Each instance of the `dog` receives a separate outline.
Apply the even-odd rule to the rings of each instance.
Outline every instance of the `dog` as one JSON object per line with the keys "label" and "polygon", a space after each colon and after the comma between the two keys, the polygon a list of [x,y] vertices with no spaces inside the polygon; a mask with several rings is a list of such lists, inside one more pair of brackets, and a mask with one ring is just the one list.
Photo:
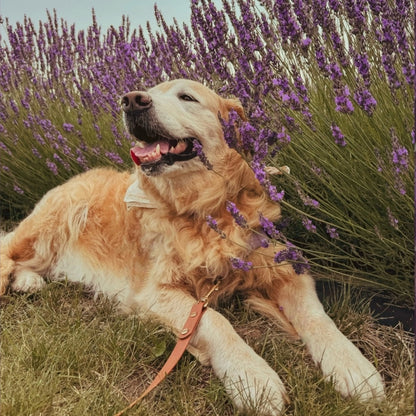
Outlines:
{"label": "dog", "polygon": [[[124,310],[138,310],[152,316],[178,334],[194,303],[219,281],[219,290],[213,294],[214,302],[238,294],[255,310],[269,317],[303,341],[313,360],[343,396],[357,396],[363,401],[384,398],[384,384],[378,371],[339,330],[325,312],[316,294],[313,280],[307,271],[298,275],[290,263],[275,264],[273,257],[286,246],[277,243],[264,247],[256,244],[255,231],[260,229],[259,213],[273,221],[280,219],[280,206],[270,200],[249,166],[238,153],[226,144],[221,122],[233,110],[245,119],[244,111],[238,99],[221,97],[201,83],[189,80],[175,80],[162,83],[146,91],[131,91],[121,98],[126,128],[137,141],[130,153],[135,164],[133,173],[101,168],[90,170],[49,191],[36,206],[31,214],[2,239],[0,291],[12,290],[25,292],[39,290],[45,285],[44,277],[84,283],[95,291],[114,299]],[[209,306],[192,338],[188,349],[202,364],[211,365],[238,409],[257,408],[259,414],[276,415],[281,413],[287,400],[285,388],[277,373],[240,338],[226,318]],[[238,226],[227,208],[227,201],[233,202],[245,218],[246,226]],[[245,271],[232,268],[230,258],[244,259],[257,266]],[[196,142],[213,168],[208,170],[198,156]],[[207,217],[216,219],[216,231],[207,221]]]}

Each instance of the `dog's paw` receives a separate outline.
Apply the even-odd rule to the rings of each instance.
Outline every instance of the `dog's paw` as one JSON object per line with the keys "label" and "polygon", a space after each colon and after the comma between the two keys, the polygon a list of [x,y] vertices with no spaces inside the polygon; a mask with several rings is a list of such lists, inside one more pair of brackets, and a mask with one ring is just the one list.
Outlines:
{"label": "dog's paw", "polygon": [[228,394],[238,409],[244,411],[254,411],[259,415],[271,415],[276,416],[280,415],[285,405],[288,400],[284,385],[279,377],[268,365],[265,361],[251,350],[249,356],[245,350],[245,354],[240,356],[238,353],[234,353],[233,359],[227,362],[226,366],[222,368],[223,375],[221,377]]}
{"label": "dog's paw", "polygon": [[38,291],[44,287],[46,283],[42,277],[38,274],[32,271],[28,270],[22,270],[17,272],[13,281],[11,285],[12,290],[20,292],[29,292],[29,293]]}
{"label": "dog's paw", "polygon": [[335,348],[328,348],[324,353],[321,360],[321,366],[323,373],[327,379],[332,380],[336,389],[345,397],[350,396],[357,397],[360,401],[381,400],[385,397],[384,384],[381,376],[376,369],[361,353],[350,341],[344,338],[340,344]]}

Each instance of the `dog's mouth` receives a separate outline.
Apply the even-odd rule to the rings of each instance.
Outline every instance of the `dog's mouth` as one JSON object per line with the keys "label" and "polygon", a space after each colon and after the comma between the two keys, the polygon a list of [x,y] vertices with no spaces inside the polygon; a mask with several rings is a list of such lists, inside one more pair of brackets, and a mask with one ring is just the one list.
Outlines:
{"label": "dog's mouth", "polygon": [[197,139],[193,137],[183,137],[171,136],[158,122],[152,112],[139,112],[127,112],[125,115],[126,126],[129,132],[137,141],[136,145],[130,150],[131,157],[135,164],[141,167],[142,171],[149,175],[157,175],[164,171],[164,166],[170,166],[178,162],[183,162],[195,158],[197,155],[193,145]]}
{"label": "dog's mouth", "polygon": [[157,165],[165,164],[168,165],[172,165],[177,162],[189,160],[197,156],[197,154],[193,146],[195,138],[186,138],[181,140],[171,139],[165,139],[163,138],[151,143],[140,142],[129,151],[135,164],[146,170],[152,169]]}

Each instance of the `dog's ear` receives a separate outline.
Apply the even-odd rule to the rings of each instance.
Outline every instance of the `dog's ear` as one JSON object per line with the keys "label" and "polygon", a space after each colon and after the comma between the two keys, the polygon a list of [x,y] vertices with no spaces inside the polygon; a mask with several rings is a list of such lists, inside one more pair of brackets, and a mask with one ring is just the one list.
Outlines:
{"label": "dog's ear", "polygon": [[239,116],[243,121],[247,120],[244,110],[239,99],[233,98],[229,98],[231,99],[222,99],[223,105],[220,111],[221,115],[223,119],[228,120],[228,115],[231,110],[232,110],[236,111]]}

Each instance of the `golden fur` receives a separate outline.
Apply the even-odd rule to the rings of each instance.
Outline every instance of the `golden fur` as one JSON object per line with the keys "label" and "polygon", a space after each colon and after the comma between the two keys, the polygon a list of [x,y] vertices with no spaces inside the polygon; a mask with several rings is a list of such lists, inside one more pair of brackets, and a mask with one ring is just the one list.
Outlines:
{"label": "golden fur", "polygon": [[[80,281],[116,300],[126,309],[137,309],[151,314],[175,331],[180,329],[193,302],[210,289],[218,275],[221,281],[217,297],[226,298],[238,293],[255,309],[271,317],[289,332],[302,338],[316,363],[320,364],[326,377],[332,376],[339,391],[345,395],[357,394],[364,400],[383,396],[383,383],[377,371],[339,331],[325,313],[315,293],[313,282],[309,275],[296,275],[290,264],[276,265],[273,261],[274,254],[284,247],[275,246],[253,250],[250,243],[251,231],[237,226],[225,207],[226,201],[233,201],[247,220],[251,229],[259,229],[259,213],[274,221],[280,218],[280,207],[270,201],[249,167],[239,154],[226,145],[217,113],[225,118],[232,108],[244,118],[244,112],[237,100],[222,98],[199,83],[183,80],[162,83],[141,96],[149,108],[139,112],[151,115],[157,131],[169,132],[175,138],[196,137],[214,168],[208,171],[197,157],[162,167],[156,174],[146,174],[139,165],[133,174],[116,172],[110,169],[95,169],[77,176],[46,194],[33,211],[14,231],[2,238],[0,292],[4,293],[10,285],[13,290],[29,291],[41,288],[44,283],[42,276]],[[266,391],[268,399],[261,406],[263,414],[279,414],[285,402],[285,388],[275,372],[242,341],[223,317],[209,307],[189,348],[202,362],[211,364],[238,406],[242,408],[260,403]],[[155,208],[132,207],[128,210],[123,199],[127,190],[136,180]],[[252,261],[256,267],[247,272],[232,270],[230,256]],[[208,215],[216,219],[227,239],[211,229],[205,220]],[[127,105],[138,96],[135,92],[123,99]],[[189,94],[194,101],[183,98]],[[130,113],[126,110],[126,125]]]}

